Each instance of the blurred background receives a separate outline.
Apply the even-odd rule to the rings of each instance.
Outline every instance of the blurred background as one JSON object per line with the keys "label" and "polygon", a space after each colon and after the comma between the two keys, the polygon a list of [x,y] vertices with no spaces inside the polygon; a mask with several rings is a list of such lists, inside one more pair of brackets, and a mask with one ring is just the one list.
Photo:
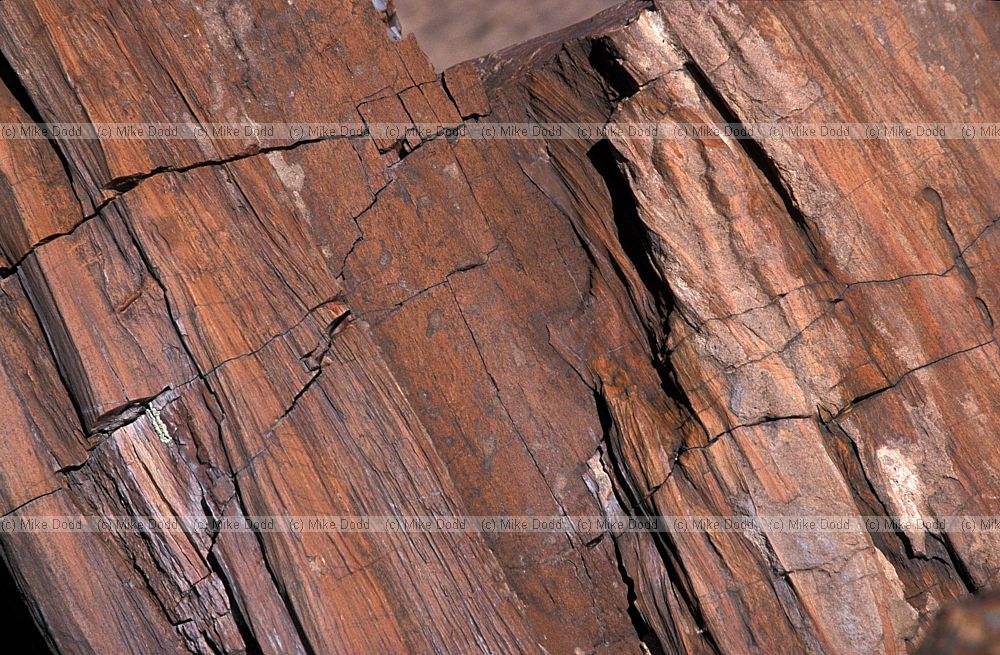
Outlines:
{"label": "blurred background", "polygon": [[619,4],[622,0],[394,0],[404,34],[414,33],[436,69],[440,71],[449,66],[564,27],[588,18],[606,8]]}

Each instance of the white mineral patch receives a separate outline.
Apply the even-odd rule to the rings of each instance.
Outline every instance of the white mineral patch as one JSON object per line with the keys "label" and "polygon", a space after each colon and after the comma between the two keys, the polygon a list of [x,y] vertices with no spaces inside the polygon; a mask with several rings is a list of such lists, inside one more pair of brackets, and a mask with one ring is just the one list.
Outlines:
{"label": "white mineral patch", "polygon": [[[883,445],[877,451],[876,456],[883,478],[888,486],[889,501],[892,508],[902,519],[911,521],[925,517],[929,514],[922,484],[917,472],[917,468],[903,452],[898,449]],[[917,549],[923,550],[927,536],[923,530],[911,529],[905,531]]]}
{"label": "white mineral patch", "polygon": [[301,166],[297,164],[290,164],[286,161],[282,152],[270,152],[266,156],[279,179],[292,196],[294,204],[304,218],[309,218],[309,212],[303,200],[300,192],[304,188],[305,180],[305,174]]}
{"label": "white mineral patch", "polygon": [[597,453],[589,459],[587,463],[593,480],[586,480],[592,492],[601,504],[607,516],[617,516],[623,513],[614,495],[613,484],[603,465],[600,453]]}

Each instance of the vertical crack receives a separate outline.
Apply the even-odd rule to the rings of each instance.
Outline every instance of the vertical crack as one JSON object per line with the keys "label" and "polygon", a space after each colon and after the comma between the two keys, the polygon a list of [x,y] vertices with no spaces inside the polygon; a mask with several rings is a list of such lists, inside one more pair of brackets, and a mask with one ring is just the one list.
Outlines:
{"label": "vertical crack", "polygon": [[[14,68],[5,53],[0,49],[0,80],[25,114],[36,124],[40,126],[47,125],[32,97],[24,86],[20,76]],[[62,167],[75,198],[82,211],[83,204],[77,193],[71,167],[67,158],[58,145],[57,140],[50,136],[46,140]]]}
{"label": "vertical crack", "polygon": [[588,57],[588,62],[613,90],[617,96],[614,101],[619,102],[634,95],[640,90],[641,85],[629,71],[623,66],[619,53],[609,37],[602,37],[593,40]]}
{"label": "vertical crack", "polygon": [[206,560],[210,568],[215,574],[221,584],[229,602],[230,611],[246,648],[245,655],[263,655],[263,650],[246,617],[234,591],[214,550],[210,549],[207,554]]}
{"label": "vertical crack", "polygon": [[956,550],[953,540],[948,532],[944,532],[939,535],[931,535],[937,537],[947,553],[956,573],[968,592],[973,595],[977,593],[981,586],[975,580],[968,568],[965,562]]}
{"label": "vertical crack", "polygon": [[[265,569],[280,597],[295,630],[301,644],[307,655],[317,655],[306,632],[301,620],[288,594],[285,586],[277,575],[268,554],[262,533],[258,530],[253,530]],[[244,495],[237,477],[233,476],[233,483],[236,490],[236,500],[245,516]]]}
{"label": "vertical crack", "polygon": [[995,336],[995,327],[994,320],[986,304],[979,295],[979,288],[978,281],[965,261],[965,251],[972,246],[982,233],[978,236],[963,249],[959,244],[951,225],[947,218],[942,197],[938,191],[930,187],[925,187],[921,193],[922,197],[934,207],[942,230],[943,236],[947,244],[956,269],[965,283],[976,307],[988,331]]}
{"label": "vertical crack", "polygon": [[[892,513],[880,495],[864,464],[856,443],[833,418],[825,419],[817,417],[818,424],[825,436],[823,441],[830,458],[847,484],[859,510],[891,518]],[[909,536],[905,531],[895,529],[890,531],[880,531],[868,532],[873,544],[894,567],[906,573],[907,566],[899,562],[900,556],[933,567],[933,572],[951,577],[953,573],[969,593],[976,593],[978,588],[964,563],[955,551],[947,533],[940,535],[928,533],[929,537],[940,543],[944,551],[937,554],[917,553]],[[927,613],[928,608],[914,605],[913,600],[920,594],[908,583],[910,576],[900,574],[900,578],[907,587],[907,601],[922,615]]]}
{"label": "vertical crack", "polygon": [[[518,436],[528,456],[550,495],[564,517],[569,516],[551,485],[526,438],[516,424],[514,419],[503,399],[497,382],[489,368],[471,325],[466,317],[456,293],[450,283],[446,281],[461,318],[476,350],[484,372],[489,379],[498,403],[508,420],[514,433]],[[572,547],[572,540],[570,534],[565,534]]]}
{"label": "vertical crack", "polygon": [[[626,588],[627,613],[637,637],[651,655],[663,655],[667,652],[658,636],[646,619],[638,605],[638,598],[635,581],[625,565],[624,559],[618,537],[609,531],[607,534],[610,538],[619,575]],[[618,490],[612,485],[612,490],[621,507]],[[604,455],[605,444],[599,452],[599,456]],[[602,460],[602,466],[607,469]],[[599,541],[599,537],[592,543]]]}
{"label": "vertical crack", "polygon": [[[660,316],[666,316],[674,304],[672,294],[657,270],[650,256],[653,251],[653,243],[638,212],[637,201],[623,169],[625,162],[609,140],[603,139],[593,146],[586,154],[592,165],[605,183],[612,207],[612,216],[620,245],[646,289],[654,297]],[[628,289],[627,280],[622,281]]]}
{"label": "vertical crack", "polygon": [[73,408],[82,433],[87,435],[88,429],[83,410],[73,391],[63,365],[61,365],[56,351],[55,344],[45,324],[41,311],[32,295],[31,290],[25,280],[23,274],[18,274],[18,281],[23,291],[40,330],[45,340],[54,370],[59,378],[65,393]]}
{"label": "vertical crack", "polygon": [[720,115],[724,122],[734,126],[735,140],[746,155],[777,194],[790,218],[803,233],[813,259],[830,280],[836,281],[835,277],[822,260],[823,249],[819,247],[813,229],[796,203],[789,189],[783,182],[779,168],[760,143],[749,136],[749,132],[735,112],[722,95],[712,84],[698,64],[692,59],[684,64],[684,68],[707,99]]}
{"label": "vertical crack", "polygon": [[[614,434],[617,429],[609,404],[602,391],[595,389],[594,394],[596,408],[603,431],[605,452],[607,454],[613,481],[613,490],[620,506],[630,515],[643,520],[651,520],[659,516],[655,509],[648,507],[649,499],[639,499],[635,493],[624,464],[621,460]],[[722,652],[711,631],[682,564],[682,559],[669,531],[650,533],[650,537],[658,552],[671,585],[687,608],[700,634],[711,652],[718,654]],[[643,617],[643,622],[648,628],[648,623]],[[662,644],[657,640],[658,644],[662,650]]]}
{"label": "vertical crack", "polygon": [[[212,397],[222,417],[219,426],[220,433],[226,417],[220,398],[205,375],[200,369],[198,363],[181,331],[170,302],[168,292],[155,267],[128,221],[122,217],[122,221],[150,275],[163,292],[166,310],[180,342],[191,362],[192,366]],[[316,655],[302,625],[301,621],[280,580],[275,573],[264,543],[262,534],[255,529],[254,532],[264,565],[281,598],[290,619],[295,628],[303,647],[308,655]],[[235,498],[242,512],[246,516],[246,508],[243,491],[235,473],[232,478],[235,491]],[[220,439],[224,447],[226,442],[220,434]]]}
{"label": "vertical crack", "polygon": [[[612,215],[617,232],[618,241],[645,288],[653,297],[657,311],[665,326],[669,317],[676,307],[676,301],[672,290],[654,264],[651,255],[656,249],[638,211],[638,202],[624,171],[625,162],[609,140],[605,139],[594,145],[587,153],[592,165],[604,181],[612,204]],[[676,402],[701,429],[707,438],[709,433],[694,408],[690,399],[679,381],[675,368],[663,346],[662,326],[644,326],[653,358],[651,362],[660,378],[662,390],[667,397]],[[616,271],[626,289],[631,287],[616,263]],[[634,311],[641,316],[636,295],[631,293]]]}

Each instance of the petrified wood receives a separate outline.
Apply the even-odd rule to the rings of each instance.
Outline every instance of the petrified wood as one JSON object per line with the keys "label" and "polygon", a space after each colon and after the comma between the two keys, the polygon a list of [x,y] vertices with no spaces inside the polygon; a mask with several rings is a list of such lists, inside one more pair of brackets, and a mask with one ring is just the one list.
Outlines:
{"label": "petrified wood", "polygon": [[[4,517],[352,515],[675,516],[831,515],[1000,516],[1000,363],[993,317],[1000,316],[1000,139],[742,139],[720,136],[548,139],[386,138],[231,139],[208,134],[197,139],[0,139],[0,427],[0,496]],[[43,642],[55,653],[901,653],[914,651],[939,608],[994,585],[1000,565],[1000,533],[922,529],[821,532],[234,532],[209,529],[185,531],[0,532],[4,561]],[[410,35],[398,40],[390,10],[368,0],[25,0],[0,3],[1,103],[3,123],[435,123],[451,127],[496,122],[658,123],[990,123],[1000,114],[1000,5],[984,2],[628,2],[578,26],[436,74]]]}

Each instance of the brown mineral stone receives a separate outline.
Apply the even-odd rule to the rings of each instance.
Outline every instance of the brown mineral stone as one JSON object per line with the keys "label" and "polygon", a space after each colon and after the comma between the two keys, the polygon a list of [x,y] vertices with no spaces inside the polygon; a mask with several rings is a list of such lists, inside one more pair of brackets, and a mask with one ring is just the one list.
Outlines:
{"label": "brown mineral stone", "polygon": [[[989,124],[1000,115],[1000,5],[983,2],[790,3],[749,0],[628,2],[572,27],[435,74],[413,37],[396,38],[379,1],[305,0],[248,1],[28,0],[0,4],[0,123],[195,124],[205,128],[200,138],[0,138],[0,385],[2,550],[10,581],[50,650],[68,653],[908,653],[973,652],[996,631],[994,614],[947,614],[929,631],[938,610],[994,586],[1000,567],[999,531],[936,527],[944,517],[1000,516],[1000,362],[993,317],[1000,316],[1000,140],[986,138],[795,137],[804,124]],[[267,516],[443,517],[470,516],[602,517],[589,529],[536,531],[226,530],[221,525]],[[289,123],[437,124],[453,133],[267,138],[253,131],[226,138],[211,125]],[[621,129],[532,139],[470,139],[458,128],[525,122],[654,125],[671,137]],[[754,520],[777,516],[920,519],[890,530],[763,529]],[[739,518],[743,530],[629,531],[614,521],[696,516]],[[95,531],[9,529],[7,522],[54,517],[105,522]],[[204,518],[186,530],[127,529],[112,517]],[[770,137],[683,128],[717,123],[778,126]]]}

